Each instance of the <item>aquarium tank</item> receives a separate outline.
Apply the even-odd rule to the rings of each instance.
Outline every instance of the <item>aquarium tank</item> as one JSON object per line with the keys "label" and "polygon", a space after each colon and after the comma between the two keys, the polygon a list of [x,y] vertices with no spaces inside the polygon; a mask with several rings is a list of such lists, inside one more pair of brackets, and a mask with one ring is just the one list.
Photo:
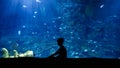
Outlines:
{"label": "aquarium tank", "polygon": [[[67,50],[67,58],[94,58],[92,57],[99,58],[115,58],[119,59],[120,57],[120,0],[0,0],[0,51],[3,47],[4,48],[8,49],[9,53],[13,56],[13,50],[17,50],[20,53],[26,52],[27,50],[31,50],[35,53],[34,57],[41,58],[46,58],[58,50],[58,46],[56,42],[57,38],[61,37],[65,38],[64,45]],[[0,54],[1,59],[3,54],[1,51]]]}

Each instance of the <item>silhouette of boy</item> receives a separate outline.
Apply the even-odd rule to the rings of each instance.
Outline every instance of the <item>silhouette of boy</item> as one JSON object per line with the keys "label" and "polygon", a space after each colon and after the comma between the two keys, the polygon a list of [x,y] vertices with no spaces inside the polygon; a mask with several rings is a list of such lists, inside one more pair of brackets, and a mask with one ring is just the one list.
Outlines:
{"label": "silhouette of boy", "polygon": [[55,53],[48,57],[49,58],[67,58],[67,53],[66,49],[63,45],[64,41],[64,38],[58,38],[57,41],[57,43],[60,47]]}

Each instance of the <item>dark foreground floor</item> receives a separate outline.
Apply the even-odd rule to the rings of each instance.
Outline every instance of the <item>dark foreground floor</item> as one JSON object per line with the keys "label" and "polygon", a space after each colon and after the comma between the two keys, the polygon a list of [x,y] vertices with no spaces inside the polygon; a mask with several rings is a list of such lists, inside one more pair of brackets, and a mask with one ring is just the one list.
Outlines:
{"label": "dark foreground floor", "polygon": [[48,65],[57,65],[57,67],[64,65],[70,65],[68,66],[74,65],[74,66],[78,65],[79,66],[83,66],[84,65],[90,67],[87,65],[95,65],[95,67],[97,63],[99,66],[98,67],[102,65],[116,65],[114,66],[119,65],[120,65],[120,59],[110,59],[96,58],[83,58],[75,59],[71,58],[63,59],[54,59],[40,58],[12,58],[10,59],[6,58],[8,59],[2,58],[1,57],[0,62],[1,66],[3,64],[11,64],[9,65],[14,64],[14,65],[21,64],[25,64],[26,66],[30,65],[28,66],[33,65],[34,67],[37,63],[38,66],[36,67],[40,67],[44,65],[44,63],[46,68]]}

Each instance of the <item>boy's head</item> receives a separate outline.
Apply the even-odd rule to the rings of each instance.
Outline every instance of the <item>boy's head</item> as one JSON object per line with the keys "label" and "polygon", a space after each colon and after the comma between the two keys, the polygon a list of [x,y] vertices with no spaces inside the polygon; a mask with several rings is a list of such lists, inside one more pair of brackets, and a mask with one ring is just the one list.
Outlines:
{"label": "boy's head", "polygon": [[64,38],[58,38],[57,41],[58,45],[62,45],[64,41]]}

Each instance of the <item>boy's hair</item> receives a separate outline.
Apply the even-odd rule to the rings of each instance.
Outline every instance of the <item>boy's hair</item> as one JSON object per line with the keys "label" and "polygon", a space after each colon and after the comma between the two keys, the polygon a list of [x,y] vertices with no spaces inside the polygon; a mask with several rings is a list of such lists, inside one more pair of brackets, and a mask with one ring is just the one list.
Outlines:
{"label": "boy's hair", "polygon": [[63,43],[64,42],[64,38],[59,38],[58,37],[57,42]]}

